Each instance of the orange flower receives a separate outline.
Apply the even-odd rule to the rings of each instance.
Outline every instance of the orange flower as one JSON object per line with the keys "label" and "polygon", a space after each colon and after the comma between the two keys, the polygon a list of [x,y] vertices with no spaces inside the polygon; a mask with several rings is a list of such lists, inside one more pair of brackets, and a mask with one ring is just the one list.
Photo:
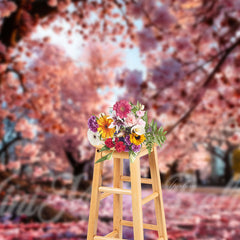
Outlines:
{"label": "orange flower", "polygon": [[109,127],[113,121],[114,120],[110,118],[109,119],[107,115],[103,115],[97,120],[98,126],[99,124],[98,130],[100,133],[102,138],[112,138],[114,134],[115,130],[115,126],[114,128],[109,128]]}

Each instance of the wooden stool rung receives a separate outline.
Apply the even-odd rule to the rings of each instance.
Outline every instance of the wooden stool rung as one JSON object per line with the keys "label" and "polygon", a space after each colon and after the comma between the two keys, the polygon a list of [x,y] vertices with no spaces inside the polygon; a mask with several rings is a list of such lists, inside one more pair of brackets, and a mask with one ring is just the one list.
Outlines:
{"label": "wooden stool rung", "polygon": [[113,194],[111,193],[103,192],[105,193],[101,193],[100,198],[100,200],[102,200],[107,197]]}
{"label": "wooden stool rung", "polygon": [[[152,179],[148,178],[141,178],[141,183],[146,184],[152,184]],[[120,177],[121,181],[131,182],[131,178],[128,176],[122,176]]]}
{"label": "wooden stool rung", "polygon": [[114,237],[119,233],[115,230],[106,235],[103,237]]}
{"label": "wooden stool rung", "polygon": [[[143,223],[143,228],[146,229],[153,230],[157,231],[158,229],[157,225],[151,224]],[[132,221],[122,220],[121,223],[121,225],[129,227],[133,227],[133,223]]]}
{"label": "wooden stool rung", "polygon": [[143,205],[150,201],[159,196],[159,193],[157,192],[155,192],[146,197],[142,199],[142,205]]}
{"label": "wooden stool rung", "polygon": [[102,192],[104,192],[114,194],[123,194],[130,195],[132,194],[131,190],[127,189],[116,188],[110,187],[99,187],[99,191]]}
{"label": "wooden stool rung", "polygon": [[118,238],[106,237],[100,236],[96,236],[95,235],[94,240],[128,240],[126,239]]}

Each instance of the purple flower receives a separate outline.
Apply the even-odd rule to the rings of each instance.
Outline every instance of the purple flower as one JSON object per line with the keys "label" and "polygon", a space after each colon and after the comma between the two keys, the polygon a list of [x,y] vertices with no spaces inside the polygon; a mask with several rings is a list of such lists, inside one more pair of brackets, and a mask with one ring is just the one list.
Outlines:
{"label": "purple flower", "polygon": [[132,150],[135,152],[139,152],[141,147],[141,145],[134,145],[133,143],[132,148]]}
{"label": "purple flower", "polygon": [[125,145],[125,152],[129,152],[129,146]]}
{"label": "purple flower", "polygon": [[88,125],[89,129],[93,132],[97,132],[98,127],[99,127],[97,123],[96,117],[95,116],[91,116],[88,120]]}
{"label": "purple flower", "polygon": [[130,136],[128,134],[125,138],[125,141],[126,145],[130,146],[131,144],[130,140]]}

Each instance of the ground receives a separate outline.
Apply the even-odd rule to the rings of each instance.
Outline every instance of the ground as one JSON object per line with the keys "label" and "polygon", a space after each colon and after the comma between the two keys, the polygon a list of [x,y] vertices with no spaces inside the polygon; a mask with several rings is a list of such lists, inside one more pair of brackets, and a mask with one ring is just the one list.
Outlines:
{"label": "ground", "polygon": [[[239,190],[220,189],[204,188],[193,191],[188,191],[164,189],[163,196],[167,227],[169,240],[199,240],[203,239],[226,240],[240,240],[240,208],[239,204],[240,198]],[[38,217],[41,221],[26,221],[29,216],[22,215],[13,217],[8,214],[1,217],[0,232],[0,240],[10,240],[17,239],[22,240],[59,239],[86,240],[88,218],[90,199],[89,193],[82,197],[73,197],[69,194],[62,195],[54,193],[47,196],[42,202],[56,209],[55,215],[61,211],[66,215],[72,216],[72,218],[65,218],[67,222],[59,221],[57,216],[48,217],[49,223],[40,210],[44,209],[39,206]],[[98,235],[104,235],[112,231],[112,197],[110,196],[101,201],[99,214],[98,231]],[[144,223],[155,223],[154,206],[154,202],[152,201],[144,205],[143,209]],[[132,220],[131,207],[131,196],[123,196],[123,211],[124,219],[128,220]],[[132,229],[128,227],[123,227],[123,238],[130,240],[133,239]],[[145,240],[157,240],[156,232],[147,230],[145,233]],[[152,190],[144,189],[142,193],[143,197],[150,194]]]}

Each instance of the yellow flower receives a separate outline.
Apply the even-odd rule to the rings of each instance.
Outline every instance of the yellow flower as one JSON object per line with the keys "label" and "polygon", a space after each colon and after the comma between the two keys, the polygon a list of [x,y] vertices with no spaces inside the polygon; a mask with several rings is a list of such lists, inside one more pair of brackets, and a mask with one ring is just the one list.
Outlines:
{"label": "yellow flower", "polygon": [[139,145],[145,141],[145,139],[146,139],[144,134],[140,135],[135,134],[137,133],[134,133],[130,134],[130,142],[136,145]]}
{"label": "yellow flower", "polygon": [[114,134],[115,130],[115,126],[114,128],[109,128],[109,127],[113,121],[113,119],[109,118],[109,120],[107,115],[103,115],[97,120],[98,126],[99,124],[98,130],[100,133],[103,139],[104,138],[112,138]]}

